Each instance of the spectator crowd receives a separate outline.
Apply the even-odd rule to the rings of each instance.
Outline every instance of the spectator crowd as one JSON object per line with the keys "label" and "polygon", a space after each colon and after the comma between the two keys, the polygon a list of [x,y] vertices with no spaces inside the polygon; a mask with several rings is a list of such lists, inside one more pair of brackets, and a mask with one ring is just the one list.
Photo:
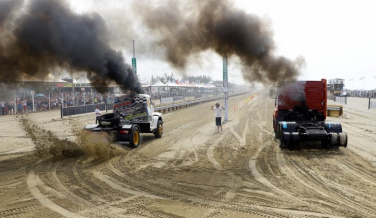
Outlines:
{"label": "spectator crowd", "polygon": [[53,93],[47,96],[41,97],[34,97],[34,109],[33,106],[33,100],[31,95],[26,95],[20,96],[13,98],[4,99],[0,99],[0,115],[19,114],[23,114],[33,112],[38,111],[53,110],[61,107],[61,106],[65,107],[80,106],[88,104],[95,104],[106,103],[106,102],[110,103],[112,98],[107,94],[94,93],[88,92],[74,92],[72,95],[72,92],[67,91],[60,93]]}

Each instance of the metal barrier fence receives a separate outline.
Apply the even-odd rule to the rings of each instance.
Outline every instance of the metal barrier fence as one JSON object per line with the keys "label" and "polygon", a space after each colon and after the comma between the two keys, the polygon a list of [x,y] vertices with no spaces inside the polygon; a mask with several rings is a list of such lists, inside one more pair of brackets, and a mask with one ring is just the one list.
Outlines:
{"label": "metal barrier fence", "polygon": [[172,102],[174,101],[174,98],[172,97],[168,97],[164,98],[160,98],[160,103],[162,104]]}
{"label": "metal barrier fence", "polygon": [[174,97],[160,98],[160,102],[161,104],[166,103],[174,102],[175,101],[185,100],[185,96],[172,96]]}
{"label": "metal barrier fence", "polygon": [[376,102],[373,98],[371,101],[371,98],[369,98],[369,104],[368,109],[376,109]]}
{"label": "metal barrier fence", "polygon": [[333,95],[328,95],[327,98],[329,100],[331,100],[335,101],[335,96]]}
{"label": "metal barrier fence", "polygon": [[176,101],[185,100],[184,96],[174,96],[174,101]]}
{"label": "metal barrier fence", "polygon": [[[79,106],[71,107],[61,107],[61,119],[64,116],[78,115],[79,114],[91,113],[95,111],[96,106],[99,106],[100,111],[104,111],[113,110],[113,104],[96,104]],[[208,98],[204,98],[196,100],[185,102],[179,103],[181,104],[176,104],[161,106],[155,107],[155,111],[161,111],[165,109],[172,108],[179,106],[192,105],[198,104],[215,100],[222,99],[223,99],[223,96],[217,96]],[[231,97],[245,94],[248,92],[238,92],[240,93],[230,94],[229,97]]]}
{"label": "metal barrier fence", "polygon": [[[155,107],[155,111],[162,112],[162,113],[167,112],[171,110],[174,110],[178,108],[183,107],[190,106],[203,103],[221,99],[224,97],[219,95],[217,96],[206,98],[202,98],[189,101],[183,102],[176,104],[175,103],[170,105],[160,106]],[[230,94],[229,97],[231,97],[241,95],[248,93],[249,92],[237,92],[239,93]]]}
{"label": "metal barrier fence", "polygon": [[86,105],[70,107],[61,107],[61,118],[64,116],[68,116],[81,114],[90,113],[94,112],[97,105],[99,108],[99,110],[104,111],[112,110],[113,108],[113,104],[89,104],[91,105]]}
{"label": "metal barrier fence", "polygon": [[340,103],[347,104],[347,97],[342,97],[334,96],[335,98],[334,97],[334,102],[339,102]]}

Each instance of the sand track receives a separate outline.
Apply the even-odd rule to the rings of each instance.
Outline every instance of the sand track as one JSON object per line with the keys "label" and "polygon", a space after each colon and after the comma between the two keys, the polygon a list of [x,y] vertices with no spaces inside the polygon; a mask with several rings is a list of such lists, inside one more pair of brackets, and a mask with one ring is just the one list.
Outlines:
{"label": "sand track", "polygon": [[344,148],[324,150],[316,144],[294,150],[280,150],[272,132],[272,115],[274,108],[274,101],[262,93],[248,102],[240,109],[233,111],[239,102],[246,100],[255,93],[230,98],[229,122],[223,124],[223,132],[216,133],[213,113],[209,108],[215,103],[207,103],[169,113],[164,116],[164,136],[160,139],[156,139],[151,135],[142,135],[140,148],[134,149],[124,147],[111,158],[103,160],[99,160],[88,155],[80,155],[70,158],[48,155],[38,158],[30,148],[47,136],[45,130],[49,130],[49,137],[53,137],[56,142],[69,140],[74,144],[78,143],[74,128],[94,121],[94,114],[89,114],[78,117],[59,119],[59,111],[53,111],[31,114],[22,118],[27,120],[37,136],[32,139],[25,135],[25,129],[19,117],[0,117],[8,126],[1,126],[0,175],[0,217],[209,217],[376,217],[376,171],[375,167],[376,152],[370,143],[375,141],[376,126],[369,121],[376,121],[376,112],[358,109],[358,102],[367,99],[349,99],[355,102],[345,106],[346,117],[328,119],[343,122],[343,128],[349,135],[348,149]]}

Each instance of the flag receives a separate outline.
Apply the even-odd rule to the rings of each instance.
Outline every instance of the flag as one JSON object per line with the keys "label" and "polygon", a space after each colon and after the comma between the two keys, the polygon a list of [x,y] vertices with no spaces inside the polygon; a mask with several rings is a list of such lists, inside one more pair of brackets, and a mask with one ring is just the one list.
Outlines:
{"label": "flag", "polygon": [[359,79],[360,80],[364,80],[365,77],[364,76]]}

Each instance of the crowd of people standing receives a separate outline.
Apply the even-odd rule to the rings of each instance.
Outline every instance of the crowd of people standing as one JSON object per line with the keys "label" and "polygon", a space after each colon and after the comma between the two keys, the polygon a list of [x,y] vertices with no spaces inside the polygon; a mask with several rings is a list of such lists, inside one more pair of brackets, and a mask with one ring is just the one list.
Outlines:
{"label": "crowd of people standing", "polygon": [[1,108],[0,111],[0,115],[15,114],[20,114],[27,113],[32,111],[32,102],[25,99],[20,99],[15,102],[14,100],[5,101],[1,100],[0,99],[0,104]]}
{"label": "crowd of people standing", "polygon": [[51,110],[59,108],[62,106],[64,107],[79,106],[89,104],[96,104],[105,103],[112,99],[108,98],[108,94],[93,93],[87,92],[77,92],[73,93],[66,91],[68,92],[58,93],[56,92],[49,95],[48,96],[34,97],[34,108],[33,105],[33,99],[31,95],[18,96],[17,98],[0,99],[0,115],[18,114],[22,114],[34,112],[39,111]]}

